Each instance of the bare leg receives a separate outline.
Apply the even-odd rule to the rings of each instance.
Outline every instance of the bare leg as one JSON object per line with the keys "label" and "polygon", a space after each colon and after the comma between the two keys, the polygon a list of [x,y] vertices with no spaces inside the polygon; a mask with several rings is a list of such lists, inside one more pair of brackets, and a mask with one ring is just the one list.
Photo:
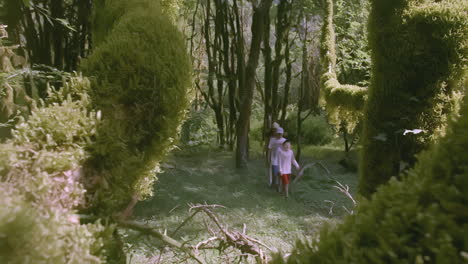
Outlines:
{"label": "bare leg", "polygon": [[288,191],[289,187],[289,184],[285,184],[284,186],[286,198],[288,198],[288,197],[289,191],[288,193],[289,189]]}

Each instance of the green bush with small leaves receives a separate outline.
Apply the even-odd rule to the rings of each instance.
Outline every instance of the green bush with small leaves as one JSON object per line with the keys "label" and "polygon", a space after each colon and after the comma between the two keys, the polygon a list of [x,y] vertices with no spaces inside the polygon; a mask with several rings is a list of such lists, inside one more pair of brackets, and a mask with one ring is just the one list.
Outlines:
{"label": "green bush with small leaves", "polygon": [[109,31],[93,52],[81,65],[85,73],[93,78],[91,97],[95,108],[102,111],[102,121],[98,129],[96,142],[91,149],[92,157],[88,163],[89,167],[95,169],[101,178],[100,183],[95,190],[94,211],[98,213],[110,214],[124,208],[134,195],[142,199],[152,194],[152,185],[155,180],[159,162],[171,148],[179,133],[179,127],[184,117],[187,104],[187,89],[190,85],[190,65],[183,36],[168,16],[163,13],[159,1],[132,1],[132,6],[123,1],[110,1],[101,1],[96,12],[98,22],[100,14],[105,15],[108,7],[114,10],[117,15],[109,26]]}
{"label": "green bush with small leaves", "polygon": [[[334,134],[332,127],[327,123],[324,116],[320,115],[310,116],[304,120],[302,124],[301,135],[300,139],[302,144],[319,145],[324,145],[329,143],[332,141]],[[297,142],[298,135],[297,134],[297,114],[295,113],[290,115],[289,115],[284,126],[284,128],[287,133],[285,137],[293,142]],[[302,115],[305,116],[304,112]]]}
{"label": "green bush with small leaves", "polygon": [[107,227],[98,223],[82,225],[77,214],[77,209],[85,207],[86,183],[82,168],[88,156],[86,148],[93,143],[99,120],[99,113],[92,111],[88,94],[90,87],[90,81],[75,73],[59,90],[49,86],[47,98],[40,101],[37,108],[31,112],[27,120],[21,117],[12,131],[12,136],[0,145],[0,218],[0,263],[102,263],[108,258],[103,246],[112,238],[113,226]]}

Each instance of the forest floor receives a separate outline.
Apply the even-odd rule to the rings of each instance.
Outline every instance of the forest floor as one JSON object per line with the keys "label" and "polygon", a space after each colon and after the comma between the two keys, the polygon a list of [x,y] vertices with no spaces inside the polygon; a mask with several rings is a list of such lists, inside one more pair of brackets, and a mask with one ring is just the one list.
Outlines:
{"label": "forest floor", "polygon": [[[233,153],[224,151],[219,151],[206,148],[191,148],[174,152],[166,159],[164,172],[158,176],[159,180],[155,186],[154,196],[136,206],[133,220],[171,234],[189,215],[189,204],[218,204],[226,207],[212,210],[228,229],[242,232],[245,227],[246,235],[261,241],[271,248],[273,252],[261,247],[268,255],[280,251],[284,253],[290,252],[296,241],[305,239],[310,240],[324,223],[328,222],[333,224],[340,221],[353,207],[352,201],[336,188],[336,181],[349,186],[351,194],[355,194],[357,183],[357,176],[355,172],[350,172],[338,164],[344,155],[341,146],[337,143],[324,146],[309,146],[304,148],[301,165],[314,161],[320,161],[329,170],[330,174],[319,168],[313,167],[305,170],[304,175],[296,184],[291,186],[292,193],[288,199],[268,186],[264,161],[259,151],[253,154],[247,170],[239,171],[234,168]],[[193,263],[185,258],[185,255],[168,247],[159,240],[133,231],[121,230],[127,253],[127,263]],[[212,236],[206,227],[216,230],[215,226],[204,213],[199,213],[172,237],[192,246]],[[200,255],[206,259],[208,263],[231,263],[240,252],[232,250],[220,255],[216,250],[200,250]],[[251,257],[239,263],[254,262]]]}

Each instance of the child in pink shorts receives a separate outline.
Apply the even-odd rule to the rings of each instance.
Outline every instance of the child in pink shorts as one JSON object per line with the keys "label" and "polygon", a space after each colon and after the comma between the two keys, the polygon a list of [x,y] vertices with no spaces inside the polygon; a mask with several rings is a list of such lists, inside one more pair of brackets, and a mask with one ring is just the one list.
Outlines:
{"label": "child in pink shorts", "polygon": [[279,171],[281,176],[281,179],[286,197],[288,197],[288,189],[290,181],[291,171],[291,166],[293,165],[299,170],[300,170],[300,166],[299,165],[295,159],[294,154],[291,148],[291,145],[289,141],[285,141],[283,144],[282,148],[279,149],[277,154]]}

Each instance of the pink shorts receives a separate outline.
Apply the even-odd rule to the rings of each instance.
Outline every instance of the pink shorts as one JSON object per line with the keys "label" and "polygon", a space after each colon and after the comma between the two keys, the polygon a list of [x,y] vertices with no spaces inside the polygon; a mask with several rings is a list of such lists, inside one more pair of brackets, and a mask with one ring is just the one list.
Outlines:
{"label": "pink shorts", "polygon": [[281,176],[282,184],[285,185],[290,183],[290,175],[292,174],[282,174]]}

